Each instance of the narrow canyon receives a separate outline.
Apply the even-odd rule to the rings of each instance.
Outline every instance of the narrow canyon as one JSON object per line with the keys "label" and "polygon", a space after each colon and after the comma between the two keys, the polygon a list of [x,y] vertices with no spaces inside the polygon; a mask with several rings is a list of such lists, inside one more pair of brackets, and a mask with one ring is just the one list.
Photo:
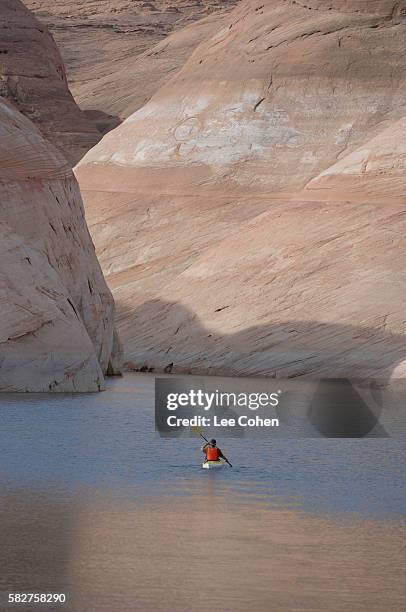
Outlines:
{"label": "narrow canyon", "polygon": [[117,324],[130,366],[177,372],[288,377],[348,377],[386,380],[405,376],[404,308],[405,282],[405,124],[406,64],[404,45],[406,30],[406,3],[389,0],[309,0],[302,2],[280,0],[244,1],[223,17],[215,33],[203,40],[176,74],[157,91],[150,100],[110,133],[81,160],[76,171],[101,264],[118,306]]}
{"label": "narrow canyon", "polygon": [[283,377],[372,379],[386,381],[406,376],[405,318],[404,313],[405,277],[406,57],[403,50],[406,31],[406,0],[248,0],[220,2],[156,1],[151,2],[55,0],[0,0],[0,199],[2,243],[0,389],[4,391],[82,391],[103,389],[105,375],[125,368],[181,373]]}

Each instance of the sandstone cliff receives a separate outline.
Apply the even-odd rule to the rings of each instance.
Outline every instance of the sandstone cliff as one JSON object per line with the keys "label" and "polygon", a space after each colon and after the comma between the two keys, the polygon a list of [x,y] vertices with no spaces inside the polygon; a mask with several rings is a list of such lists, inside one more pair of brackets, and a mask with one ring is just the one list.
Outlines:
{"label": "sandstone cliff", "polygon": [[78,185],[66,160],[40,133],[33,124],[12,106],[0,98],[0,276],[0,391],[97,391],[104,386],[103,373],[117,367],[116,354],[119,348],[114,337],[114,304],[101,272],[87,228]]}
{"label": "sandstone cliff", "polygon": [[20,0],[0,0],[0,96],[10,100],[21,112],[32,120],[46,137],[62,152],[71,164],[75,164],[85,153],[100,140],[101,135],[94,125],[78,107],[69,91],[64,67],[58,50],[47,28],[30,13]]}
{"label": "sandstone cliff", "polygon": [[118,325],[129,359],[136,364],[181,371],[282,376],[384,378],[405,375],[405,181],[402,136],[404,131],[406,82],[406,1],[380,0],[270,0],[262,2],[242,1],[217,33],[199,46],[178,74],[155,94],[150,101],[88,153],[77,169],[98,254],[119,307]]}
{"label": "sandstone cliff", "polygon": [[[135,0],[89,0],[25,0],[25,4],[47,25],[55,38],[64,60],[72,93],[81,108],[86,109],[103,131],[114,127],[114,116],[125,118],[141,106],[184,62],[198,43],[214,31],[223,13],[233,7],[238,0],[209,0],[193,2],[186,0],[154,0],[150,2]],[[185,28],[189,24],[203,20],[196,28]],[[179,37],[168,37],[174,31],[179,33]]]}

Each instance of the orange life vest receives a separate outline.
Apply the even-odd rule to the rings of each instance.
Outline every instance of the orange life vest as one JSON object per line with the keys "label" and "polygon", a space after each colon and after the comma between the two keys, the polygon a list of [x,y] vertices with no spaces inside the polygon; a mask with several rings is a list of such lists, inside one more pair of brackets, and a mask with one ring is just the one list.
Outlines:
{"label": "orange life vest", "polygon": [[212,447],[210,446],[206,448],[206,457],[208,461],[215,461],[219,460],[220,457],[219,450],[217,447]]}

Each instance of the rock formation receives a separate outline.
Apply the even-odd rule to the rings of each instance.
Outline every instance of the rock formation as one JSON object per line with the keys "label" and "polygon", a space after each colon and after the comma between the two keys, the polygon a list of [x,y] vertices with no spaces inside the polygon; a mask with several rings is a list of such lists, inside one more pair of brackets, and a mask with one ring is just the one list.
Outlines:
{"label": "rock formation", "polygon": [[[218,12],[206,18],[201,19],[170,35],[135,58],[127,59],[120,70],[114,70],[110,73],[97,79],[96,83],[92,80],[80,85],[75,92],[83,108],[103,108],[107,118],[117,116],[124,119],[143,106],[161,86],[167,82],[187,60],[199,43],[208,38],[215,32],[224,19],[224,13]],[[107,125],[112,128],[111,122],[111,118]],[[88,109],[87,114],[93,113]]]}
{"label": "rock formation", "polygon": [[[121,0],[86,0],[25,0],[25,4],[47,25],[55,38],[64,60],[72,93],[81,108],[86,109],[102,130],[107,131],[114,126],[114,116],[125,118],[140,107],[184,62],[198,43],[214,31],[223,13],[236,4],[238,0],[206,0],[202,2],[190,2],[186,0],[154,0],[150,2]],[[197,28],[186,28],[187,24],[201,20]],[[179,37],[168,37],[174,31],[179,31]]]}
{"label": "rock formation", "polygon": [[96,248],[119,308],[118,324],[128,357],[137,367],[146,365],[160,369],[173,362],[173,371],[280,376],[384,378],[405,375],[405,201],[404,144],[406,77],[406,1],[382,0],[246,0],[239,5],[216,34],[200,44],[180,72],[137,111],[86,155],[76,170],[83,193]]}
{"label": "rock formation", "polygon": [[0,277],[0,391],[97,391],[104,386],[103,373],[117,369],[118,345],[114,330],[114,303],[105,282],[94,252],[94,247],[87,229],[82,202],[77,183],[65,158],[44,138],[36,127],[14,107],[0,97]]}
{"label": "rock formation", "polygon": [[64,67],[58,50],[46,27],[30,13],[20,0],[0,0],[0,96],[10,100],[21,112],[32,120],[46,137],[65,155],[69,162],[73,165],[93,146],[100,140],[101,135],[94,125],[78,107],[69,91]]}

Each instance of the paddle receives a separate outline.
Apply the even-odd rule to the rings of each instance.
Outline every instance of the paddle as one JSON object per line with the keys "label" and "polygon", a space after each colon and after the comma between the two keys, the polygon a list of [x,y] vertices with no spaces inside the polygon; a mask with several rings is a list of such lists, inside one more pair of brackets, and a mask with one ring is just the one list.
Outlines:
{"label": "paddle", "polygon": [[[209,442],[209,441],[201,432],[201,431],[198,427],[192,426],[191,429],[193,432],[198,433],[208,444]],[[234,467],[232,465],[227,458],[223,455],[223,458],[230,467]]]}

